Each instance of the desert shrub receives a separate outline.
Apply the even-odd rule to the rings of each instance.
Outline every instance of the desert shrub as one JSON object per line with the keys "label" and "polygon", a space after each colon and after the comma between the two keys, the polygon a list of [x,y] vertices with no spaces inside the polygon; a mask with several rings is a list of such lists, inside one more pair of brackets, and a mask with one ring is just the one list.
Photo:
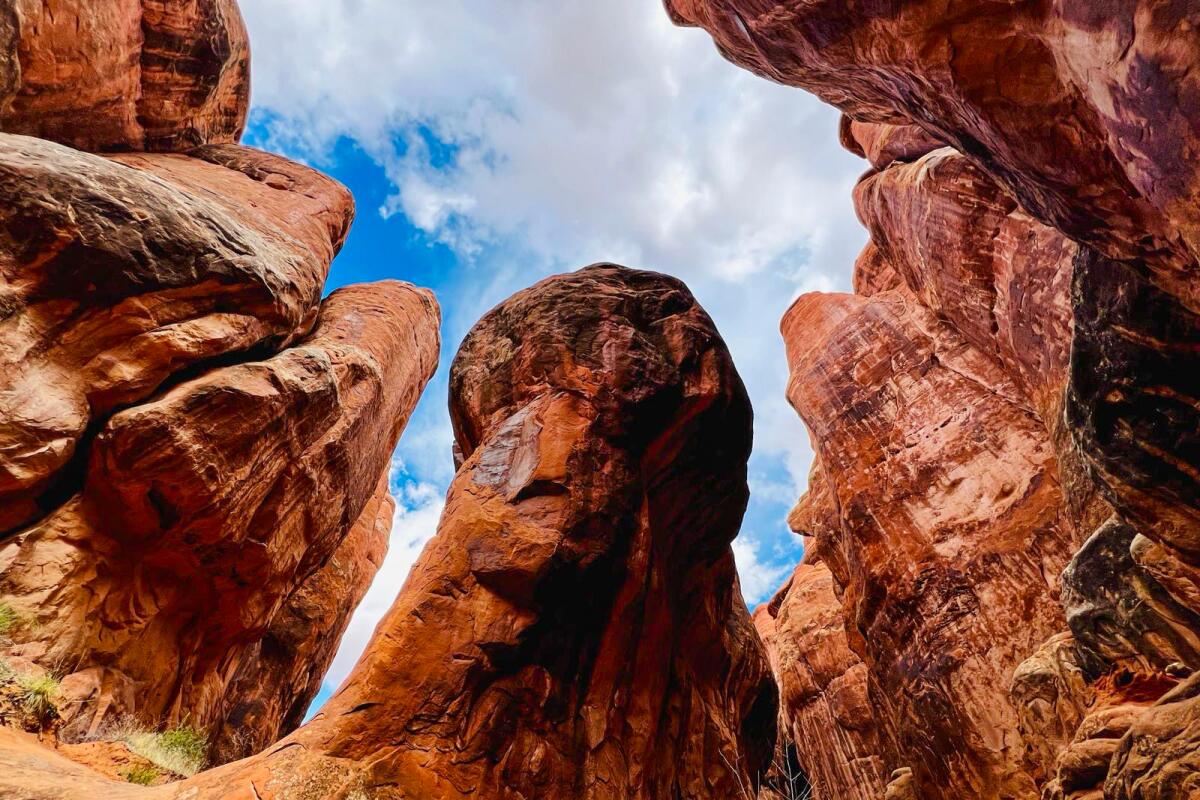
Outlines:
{"label": "desert shrub", "polygon": [[57,704],[59,692],[59,681],[49,674],[40,676],[24,675],[16,675],[15,679],[21,693],[21,702],[25,711],[43,723],[54,717],[57,713]]}
{"label": "desert shrub", "polygon": [[159,770],[152,766],[141,765],[131,767],[122,774],[126,781],[133,784],[148,786],[153,785],[160,776]]}
{"label": "desert shrub", "polygon": [[161,732],[130,730],[121,737],[130,750],[163,769],[181,776],[191,776],[203,769],[207,762],[208,739],[206,734],[191,727],[181,726]]}

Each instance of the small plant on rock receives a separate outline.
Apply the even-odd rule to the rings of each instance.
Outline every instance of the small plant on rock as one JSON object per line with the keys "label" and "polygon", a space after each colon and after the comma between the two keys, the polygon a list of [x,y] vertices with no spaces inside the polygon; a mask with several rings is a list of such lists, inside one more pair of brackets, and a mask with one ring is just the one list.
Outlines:
{"label": "small plant on rock", "polygon": [[59,692],[59,682],[51,675],[34,676],[30,675],[17,675],[16,681],[21,693],[21,703],[26,712],[44,724],[57,715],[57,704]]}
{"label": "small plant on rock", "polygon": [[203,732],[187,726],[181,726],[159,733],[144,731],[131,731],[126,733],[123,738],[130,750],[146,759],[162,769],[181,776],[187,777],[195,774],[204,768],[207,760],[208,736]]}
{"label": "small plant on rock", "polygon": [[0,639],[7,638],[9,634],[15,630],[20,624],[21,618],[17,611],[10,605],[6,602],[0,601]]}
{"label": "small plant on rock", "polygon": [[147,786],[154,785],[160,776],[160,772],[153,766],[140,765],[131,767],[122,773],[127,782],[134,784]]}

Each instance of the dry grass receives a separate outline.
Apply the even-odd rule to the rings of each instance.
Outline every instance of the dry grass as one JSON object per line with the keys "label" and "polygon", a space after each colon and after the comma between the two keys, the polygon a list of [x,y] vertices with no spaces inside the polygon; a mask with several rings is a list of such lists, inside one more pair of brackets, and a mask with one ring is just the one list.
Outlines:
{"label": "dry grass", "polygon": [[21,625],[21,616],[12,606],[5,602],[0,601],[0,640],[5,639]]}
{"label": "dry grass", "polygon": [[207,765],[208,738],[205,733],[187,726],[181,726],[161,732],[141,730],[126,730],[120,737],[133,753],[141,756],[160,768],[180,776],[189,777],[201,771]]}
{"label": "dry grass", "polygon": [[44,724],[58,715],[58,700],[60,688],[59,681],[50,674],[40,676],[16,675],[14,679],[21,693],[21,702],[26,712]]}
{"label": "dry grass", "polygon": [[134,766],[121,774],[129,783],[147,786],[154,785],[157,780],[161,777],[161,774],[156,768],[148,766]]}

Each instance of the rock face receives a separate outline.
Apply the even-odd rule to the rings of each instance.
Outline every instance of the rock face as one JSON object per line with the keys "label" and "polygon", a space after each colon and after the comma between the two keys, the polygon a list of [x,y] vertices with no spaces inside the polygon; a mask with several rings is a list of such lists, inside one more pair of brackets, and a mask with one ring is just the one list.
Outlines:
{"label": "rock face", "polygon": [[451,411],[462,464],[451,487],[441,524],[348,682],[315,719],[265,755],[209,773],[179,786],[180,797],[243,797],[252,789],[263,797],[463,797],[703,798],[751,795],[772,754],[777,698],[766,658],[741,598],[730,548],[744,510],[751,417],[745,392],[714,326],[680,282],[665,276],[602,265],[544,281],[494,309],[473,329],[457,355],[451,374]]}
{"label": "rock face", "polygon": [[259,750],[299,725],[352,613],[382,560],[392,509],[385,479],[391,452],[437,362],[439,312],[430,293],[395,281],[341,289],[322,301],[328,269],[348,233],[355,207],[348,191],[326,176],[277,156],[238,146],[248,103],[248,44],[234,0],[16,0],[0,6],[0,250],[0,600],[24,622],[5,636],[3,657],[57,671],[66,734],[92,737],[125,716],[150,729],[185,723],[210,733],[216,761]]}
{"label": "rock face", "polygon": [[789,741],[794,743],[796,758],[811,784],[813,800],[881,800],[886,780],[878,739],[878,726],[869,696],[867,667],[849,646],[841,607],[828,566],[806,559],[772,601],[755,610],[754,622],[769,652],[780,693],[781,714]]}
{"label": "rock face", "polygon": [[1005,687],[1018,661],[1065,624],[1056,599],[1056,574],[1070,556],[1069,535],[1061,523],[1062,503],[1051,442],[1036,416],[1018,402],[1019,391],[1001,370],[905,292],[897,290],[863,298],[852,295],[809,295],[798,300],[783,321],[793,371],[788,395],[812,430],[823,472],[841,523],[830,544],[849,571],[838,577],[846,622],[874,681],[873,706],[895,750],[887,754],[889,765],[909,765],[927,797],[1028,795],[1033,785],[1021,769],[1016,710],[1009,704]]}
{"label": "rock face", "polygon": [[249,101],[249,46],[236,0],[6,0],[0,8],[0,131],[39,137],[93,152],[136,150],[177,151],[204,144],[237,142],[244,128]]}
{"label": "rock face", "polygon": [[[368,508],[401,431],[438,359],[438,310],[429,294],[398,282],[342,289],[320,303],[326,273],[353,217],[353,202],[343,186],[283,158],[232,145],[213,145],[178,154],[95,156],[37,139],[0,135],[0,177],[11,200],[0,213],[0,251],[8,284],[0,340],[0,407],[8,423],[0,433],[0,525],[0,597],[35,623],[20,632],[10,653],[50,666],[71,664],[64,681],[75,731],[94,732],[116,716],[133,715],[152,727],[186,721],[207,730],[236,717],[243,746],[264,745],[296,724],[348,619],[380,561],[381,534],[375,530],[382,497]],[[269,699],[245,673],[255,661],[296,675]],[[246,752],[222,742],[217,757]],[[286,620],[296,614],[322,629]]]}
{"label": "rock face", "polygon": [[[389,462],[391,450],[437,360],[437,309],[428,293],[405,284],[385,283],[341,289],[324,302],[315,330],[302,342],[269,359],[214,369],[109,418],[91,442],[80,491],[54,512],[0,545],[0,594],[37,623],[21,634],[13,653],[49,664],[67,663],[112,669],[137,686],[137,716],[170,724],[186,720],[205,728],[222,719],[232,699],[227,690],[284,603],[309,577],[326,566],[366,508]],[[311,694],[308,682],[286,687],[297,698]],[[313,655],[300,645],[285,657],[304,658]],[[374,527],[379,506],[360,524]],[[344,598],[330,598],[335,618]]]}
{"label": "rock face", "polygon": [[384,479],[348,534],[324,566],[293,590],[273,619],[263,639],[240,659],[239,671],[226,692],[228,699],[222,723],[213,743],[213,760],[219,764],[256,754],[300,726],[332,662],[352,614],[365,595],[385,556],[396,504]]}
{"label": "rock face", "polygon": [[195,158],[173,155],[125,157],[122,164],[35,139],[0,135],[0,185],[9,201],[0,212],[0,246],[5,254],[4,318],[0,323],[0,411],[9,422],[0,434],[0,531],[11,531],[61,502],[62,482],[86,432],[115,409],[145,399],[173,375],[213,359],[251,351],[272,352],[304,336],[311,329],[330,262],[341,245],[353,215],[353,201],[345,189],[326,177],[275,156],[234,146],[201,149]]}
{"label": "rock face", "polygon": [[[1189,689],[1156,701],[1194,667],[1200,635],[1197,432],[1198,240],[1196,142],[1196,8],[1147,0],[1100,4],[1069,0],[1041,3],[883,3],[666,0],[675,21],[707,28],[726,57],[768,78],[812,91],[845,111],[841,140],[873,166],[855,191],[856,206],[873,239],[856,266],[855,297],[802,297],[783,324],[793,369],[790,396],[811,429],[821,463],[796,517],[816,521],[817,549],[839,584],[850,644],[863,658],[879,691],[880,724],[901,734],[881,737],[887,767],[897,769],[886,796],[1057,797],[1190,797]],[[993,693],[1012,684],[1009,700],[973,695],[961,678],[904,697],[894,680],[959,663],[1006,607],[1036,614],[1041,644],[1024,623],[990,630]],[[923,610],[955,585],[964,615],[959,625],[935,616],[932,634],[922,633]],[[985,393],[1010,411],[971,416]],[[908,525],[908,535],[872,550],[880,532]],[[904,741],[903,732],[933,732],[926,751]],[[823,736],[810,759],[843,757]],[[1020,499],[988,492],[993,475],[1016,492]],[[1074,636],[1052,632],[1061,606]],[[1024,757],[1014,760],[1013,730],[1023,737]],[[1056,576],[1071,554],[1058,604]],[[940,556],[960,575],[929,568]],[[905,609],[904,585],[920,586]],[[1041,575],[1016,561],[1042,561]],[[945,381],[974,386],[961,395]],[[941,739],[940,719],[956,721]],[[888,652],[909,653],[889,667]],[[971,716],[991,708],[986,725]]]}

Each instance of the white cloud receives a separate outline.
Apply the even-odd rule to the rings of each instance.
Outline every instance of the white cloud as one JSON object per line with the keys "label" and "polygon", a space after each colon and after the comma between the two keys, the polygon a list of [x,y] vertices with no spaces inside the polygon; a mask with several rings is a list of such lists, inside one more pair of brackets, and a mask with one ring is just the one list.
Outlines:
{"label": "white cloud", "polygon": [[760,559],[760,545],[743,536],[733,543],[732,547],[738,572],[741,580],[743,595],[750,604],[766,601],[781,585],[786,576],[793,571],[795,565],[783,564],[773,564]]}
{"label": "white cloud", "polygon": [[364,650],[379,621],[391,606],[423,548],[436,532],[438,522],[444,506],[444,499],[438,488],[430,484],[409,482],[398,491],[393,491],[397,504],[387,555],[372,585],[352,617],[337,654],[324,681],[327,686],[336,687],[345,679]]}
{"label": "white cloud", "polygon": [[[846,289],[854,258],[866,238],[851,209],[850,190],[865,165],[837,145],[837,112],[800,91],[772,84],[723,62],[704,32],[672,27],[658,0],[609,0],[604,3],[549,0],[241,0],[254,43],[255,104],[273,112],[272,146],[319,163],[341,136],[351,138],[381,164],[393,188],[382,214],[401,213],[433,239],[451,246],[468,265],[453,297],[441,296],[450,343],[487,308],[546,274],[606,259],[683,277],[717,322],[756,405],[756,447],[752,470],[766,490],[755,502],[777,502],[804,487],[811,458],[806,431],[784,398],[787,370],[777,320],[800,291]],[[412,473],[441,485],[448,483],[449,426],[424,403],[402,446]],[[788,536],[781,518],[775,531],[755,530],[761,550],[743,538],[736,547],[745,594],[753,599],[769,593],[788,570],[757,558],[770,550],[770,537]],[[385,605],[398,587],[406,545],[400,541],[370,596]],[[407,529],[436,515],[431,504],[397,522]]]}

